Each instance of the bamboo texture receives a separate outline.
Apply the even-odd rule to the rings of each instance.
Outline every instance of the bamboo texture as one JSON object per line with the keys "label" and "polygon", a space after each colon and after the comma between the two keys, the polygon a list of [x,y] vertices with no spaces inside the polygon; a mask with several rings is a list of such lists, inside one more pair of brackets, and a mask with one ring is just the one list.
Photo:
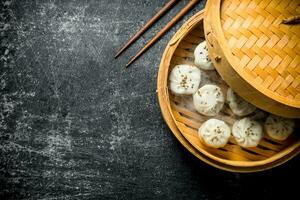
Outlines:
{"label": "bamboo texture", "polygon": [[[300,149],[300,137],[295,134],[286,141],[277,141],[265,136],[257,148],[240,148],[232,138],[224,148],[218,149],[209,148],[203,144],[197,135],[197,130],[208,117],[199,114],[186,105],[183,98],[170,94],[168,88],[168,75],[171,69],[177,64],[185,64],[183,63],[193,64],[193,52],[198,43],[204,39],[203,22],[203,12],[199,12],[187,22],[183,26],[174,36],[170,41],[166,49],[162,58],[157,81],[159,103],[165,120],[175,136],[190,152],[203,161],[213,166],[224,170],[238,172],[252,172],[265,170],[280,165],[298,154]],[[229,124],[236,120],[226,109],[220,117]],[[226,89],[226,84],[222,83],[222,88]]]}
{"label": "bamboo texture", "polygon": [[221,59],[217,61],[213,59],[216,68],[221,75],[230,86],[241,96],[253,104],[262,109],[277,115],[294,118],[300,118],[300,24],[290,23],[286,24],[282,23],[284,20],[295,21],[300,13],[300,5],[298,0],[288,0],[284,1],[278,0],[245,1],[241,0],[208,0],[206,7],[207,11],[205,15],[204,22],[206,36],[211,45],[208,46],[210,55],[214,57],[219,56]]}

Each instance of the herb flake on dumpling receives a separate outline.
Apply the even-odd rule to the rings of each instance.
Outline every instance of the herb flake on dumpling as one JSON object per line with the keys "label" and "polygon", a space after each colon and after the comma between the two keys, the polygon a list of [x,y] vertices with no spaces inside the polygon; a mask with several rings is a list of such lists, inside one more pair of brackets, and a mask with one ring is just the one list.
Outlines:
{"label": "herb flake on dumpling", "polygon": [[259,122],[256,121],[246,117],[240,120],[237,120],[233,125],[232,129],[232,133],[236,141],[240,146],[245,147],[256,147],[259,143],[263,136],[263,131],[262,127]]}
{"label": "herb flake on dumpling", "polygon": [[194,61],[195,65],[200,68],[204,70],[213,70],[215,69],[213,63],[212,63],[208,53],[208,49],[206,41],[202,41],[204,42],[199,43],[199,45],[195,48],[194,53],[195,60]]}
{"label": "herb flake on dumpling", "polygon": [[219,148],[224,147],[227,143],[229,139],[231,132],[230,127],[223,121],[216,119],[209,119],[202,124],[198,131],[198,133],[199,137],[203,140],[206,145],[215,148]]}
{"label": "herb flake on dumpling", "polygon": [[230,108],[235,115],[240,116],[245,116],[250,114],[256,110],[256,107],[245,100],[241,97],[236,94],[231,88],[228,88],[227,93],[227,101]]}
{"label": "herb flake on dumpling", "polygon": [[170,89],[174,94],[183,95],[189,95],[194,94],[197,90],[201,81],[201,71],[196,67],[191,65],[183,64],[182,65],[178,65],[173,68],[169,76],[169,85]]}
{"label": "herb flake on dumpling", "polygon": [[220,88],[216,85],[207,84],[198,89],[198,90],[193,96],[193,102],[196,110],[200,113],[207,116],[214,116],[218,115],[218,114],[223,107],[224,103],[224,96]]}
{"label": "herb flake on dumpling", "polygon": [[280,141],[287,139],[289,135],[291,135],[294,130],[295,124],[294,120],[292,119],[285,118],[270,114],[266,120],[264,125],[266,133],[272,138],[278,140],[282,140]]}

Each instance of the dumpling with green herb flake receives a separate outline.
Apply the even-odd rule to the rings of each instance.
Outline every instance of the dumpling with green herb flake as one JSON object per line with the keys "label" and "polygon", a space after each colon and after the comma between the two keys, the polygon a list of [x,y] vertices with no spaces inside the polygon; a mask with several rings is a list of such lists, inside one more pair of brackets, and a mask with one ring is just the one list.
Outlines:
{"label": "dumpling with green herb flake", "polygon": [[249,118],[244,118],[240,120],[237,120],[233,125],[232,129],[232,133],[236,141],[240,146],[245,147],[256,147],[259,143],[263,136],[263,131],[262,127],[259,122],[256,121]]}
{"label": "dumpling with green herb flake", "polygon": [[230,127],[223,121],[216,119],[210,119],[208,120],[202,124],[198,131],[198,133],[199,137],[203,140],[206,145],[215,148],[219,148],[224,147],[227,143],[229,139],[231,132]]}
{"label": "dumpling with green herb flake", "polygon": [[266,133],[272,138],[278,140],[282,140],[280,141],[287,139],[289,135],[291,135],[294,130],[295,124],[294,120],[293,119],[289,119],[274,115],[270,114],[267,118],[264,125]]}
{"label": "dumpling with green herb flake", "polygon": [[187,95],[194,94],[197,90],[199,86],[201,79],[201,71],[196,67],[191,65],[183,64],[182,65],[178,65],[173,68],[169,76],[169,87],[171,91],[175,94],[182,95]]}
{"label": "dumpling with green herb flake", "polygon": [[227,101],[230,108],[235,115],[240,116],[245,116],[250,114],[256,110],[256,107],[246,101],[241,97],[236,94],[231,88],[228,88],[227,93]]}
{"label": "dumpling with green herb flake", "polygon": [[193,101],[195,109],[200,113],[207,116],[216,116],[220,111],[223,107],[224,103],[224,96],[220,88],[216,85],[207,84],[198,89],[198,90],[193,96]]}
{"label": "dumpling with green herb flake", "polygon": [[195,61],[194,59],[194,64],[198,67],[204,70],[213,70],[215,69],[213,64],[212,63],[208,53],[208,49],[206,41],[203,41],[195,48],[194,53]]}

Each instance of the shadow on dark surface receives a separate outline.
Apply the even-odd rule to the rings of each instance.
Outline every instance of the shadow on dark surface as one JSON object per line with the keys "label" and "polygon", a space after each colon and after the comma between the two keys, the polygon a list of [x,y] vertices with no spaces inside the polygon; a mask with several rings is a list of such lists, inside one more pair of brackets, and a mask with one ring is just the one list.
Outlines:
{"label": "shadow on dark surface", "polygon": [[298,172],[300,163],[299,157],[294,158],[286,163],[282,165],[266,171],[251,173],[236,173],[223,171],[207,165],[191,154],[177,142],[178,146],[181,150],[179,154],[182,161],[190,171],[191,179],[194,179],[200,189],[206,191],[209,197],[208,199],[281,199],[294,199],[298,194],[296,180],[300,177]]}

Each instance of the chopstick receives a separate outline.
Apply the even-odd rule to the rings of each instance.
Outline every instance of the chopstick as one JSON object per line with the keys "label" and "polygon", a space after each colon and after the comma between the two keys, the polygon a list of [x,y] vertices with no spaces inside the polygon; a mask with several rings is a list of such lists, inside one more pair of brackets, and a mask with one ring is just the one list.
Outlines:
{"label": "chopstick", "polygon": [[166,5],[148,21],[135,35],[131,37],[131,38],[123,47],[119,49],[115,56],[116,59],[123,51],[124,51],[135,41],[147,30],[163,15],[174,5],[179,1],[177,0],[170,0]]}
{"label": "chopstick", "polygon": [[126,64],[126,68],[131,64],[147,50],[164,34],[180,19],[197,3],[198,3],[199,0],[190,0],[190,1],[175,17],[161,30],[140,50],[135,56],[131,58],[129,62]]}

